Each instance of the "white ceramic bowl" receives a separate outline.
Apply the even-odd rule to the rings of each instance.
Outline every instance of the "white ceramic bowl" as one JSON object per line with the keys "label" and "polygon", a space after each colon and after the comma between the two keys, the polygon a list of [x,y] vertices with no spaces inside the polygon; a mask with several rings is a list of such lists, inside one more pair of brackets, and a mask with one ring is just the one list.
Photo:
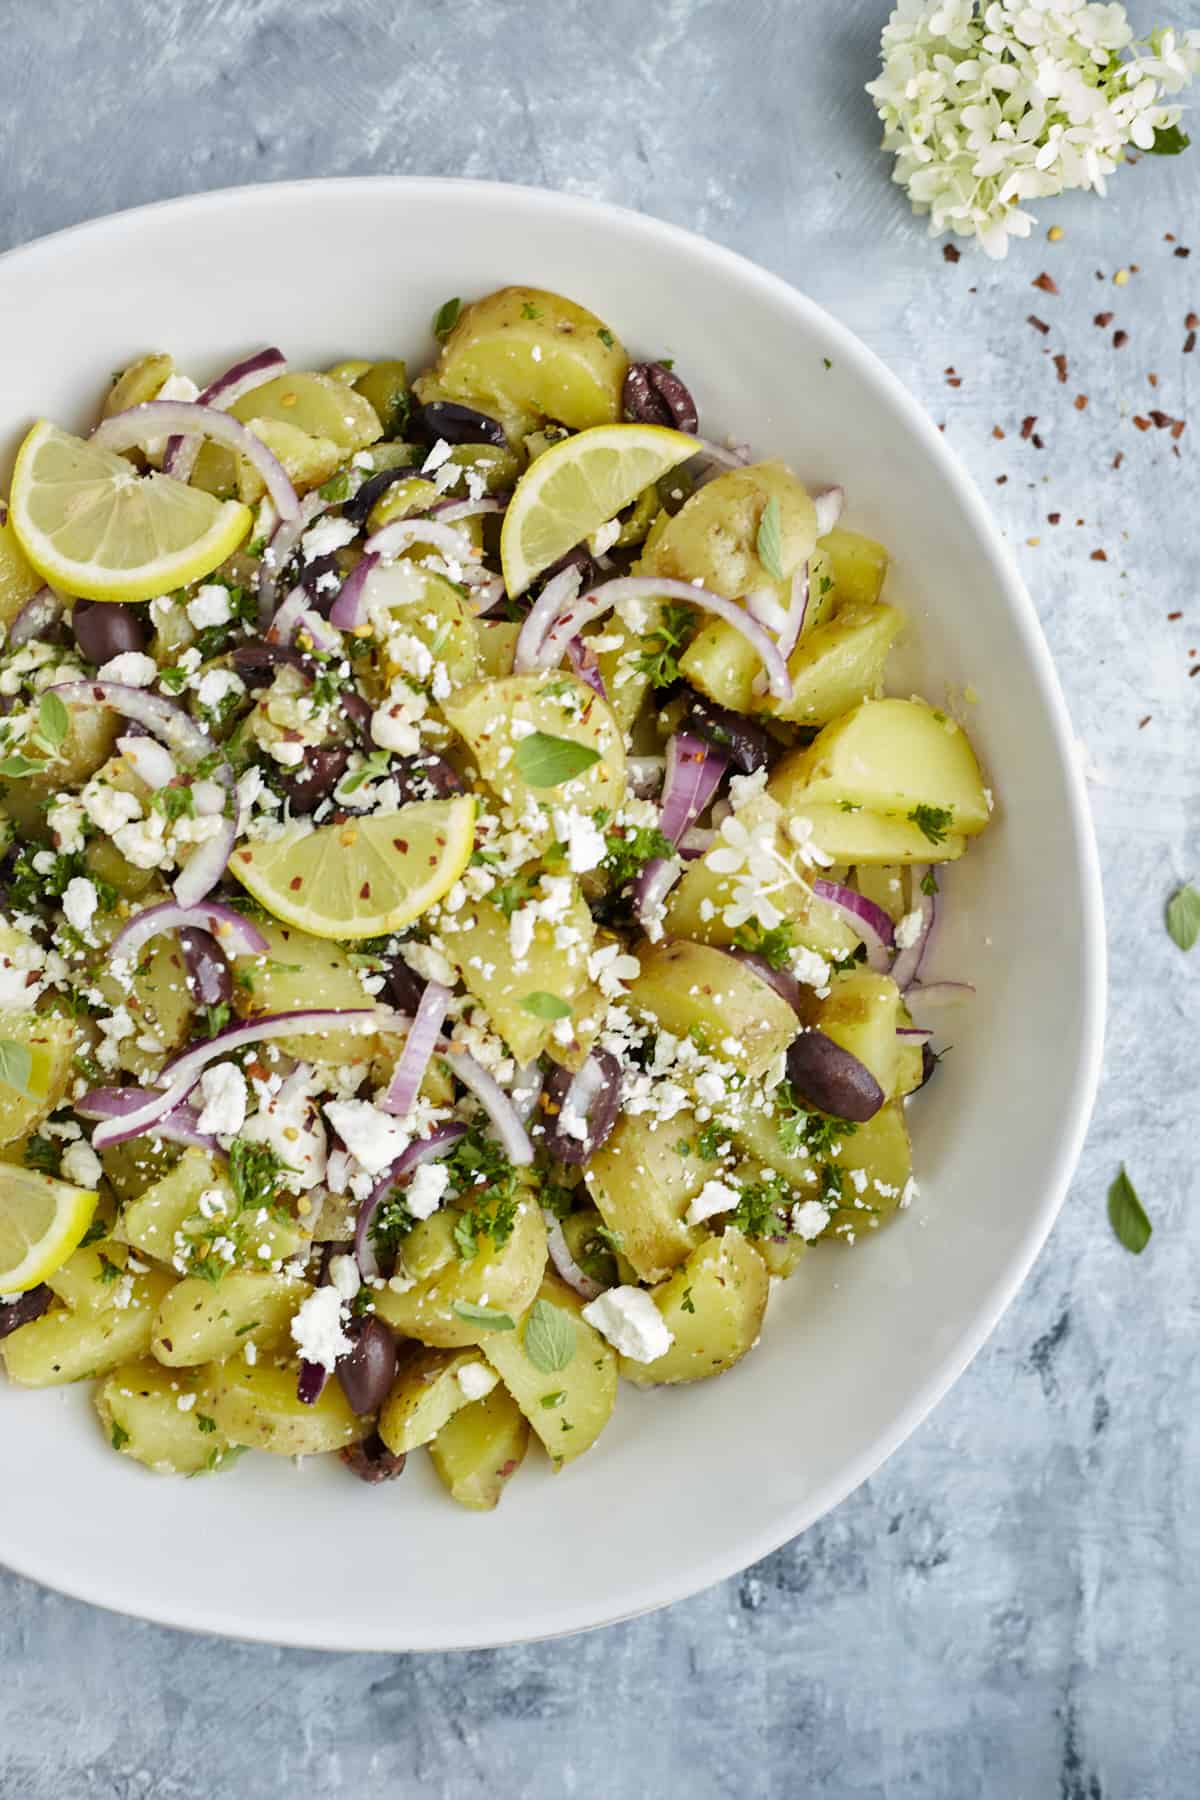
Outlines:
{"label": "white ceramic bowl", "polygon": [[882,364],[818,306],[737,256],[651,219],[552,193],[472,183],[369,179],[242,189],[150,207],[73,229],[0,258],[0,478],[25,427],[39,413],[80,428],[90,422],[111,373],[148,348],[170,348],[180,367],[204,379],[250,348],[277,342],[300,368],[348,355],[404,355],[417,367],[433,353],[428,322],[442,300],[521,280],[563,291],[602,314],[636,353],[674,355],[709,429],[789,460],[806,479],[846,485],[850,523],[884,540],[895,557],[891,590],[914,624],[898,691],[959,699],[973,685],[970,725],[998,798],[993,829],[948,877],[933,973],[971,978],[979,997],[952,1020],[955,1052],[911,1110],[921,1200],[870,1245],[815,1254],[774,1297],[760,1347],[731,1375],[690,1389],[624,1393],[600,1444],[561,1478],[533,1455],[493,1515],[471,1516],[452,1505],[419,1455],[397,1485],[367,1490],[327,1461],[303,1467],[257,1455],[218,1479],[159,1480],[111,1454],[97,1430],[87,1391],[18,1392],[0,1381],[0,1557],[16,1570],[105,1606],[176,1625],[308,1646],[400,1650],[493,1645],[591,1627],[672,1602],[738,1570],[797,1534],[854,1489],[910,1433],[985,1341],[1051,1227],[1081,1143],[1099,1066],[1104,980],[1101,902],[1093,840],[1063,699],[1030,601],[978,494],[929,420]]}

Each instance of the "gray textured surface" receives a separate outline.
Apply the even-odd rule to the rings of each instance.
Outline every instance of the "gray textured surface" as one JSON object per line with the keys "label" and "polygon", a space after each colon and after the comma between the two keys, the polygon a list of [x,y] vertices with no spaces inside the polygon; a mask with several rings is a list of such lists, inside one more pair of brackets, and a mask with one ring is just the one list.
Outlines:
{"label": "gray textured surface", "polygon": [[[924,400],[983,486],[1020,555],[1100,781],[1092,790],[1105,870],[1112,967],[1109,1055],[1099,1109],[1068,1205],[1024,1293],[949,1400],[877,1477],[820,1526],[740,1579],[654,1618],[555,1646],[437,1658],[337,1658],[196,1640],[111,1617],[0,1575],[0,1794],[7,1800],[226,1800],[374,1791],[412,1797],[642,1797],[916,1796],[1150,1800],[1200,1789],[1200,1363],[1195,1354],[1200,1237],[1194,1157],[1200,953],[1187,965],[1160,926],[1165,893],[1197,868],[1197,597],[1196,421],[1179,442],[1131,423],[1151,405],[1185,418],[1200,391],[1200,356],[1182,356],[1184,314],[1200,305],[1200,149],[1175,162],[1147,160],[1116,178],[1111,199],[1047,207],[1042,233],[998,268],[969,253],[949,267],[888,183],[863,95],[885,7],[876,0],[562,4],[551,10],[485,0],[96,0],[0,10],[0,245],[148,199],[244,181],[366,171],[481,175],[535,182],[624,202],[712,235],[794,280],[860,332]],[[1103,1194],[1126,1158],[1157,1225],[1151,1250],[1135,1262],[1108,1235]],[[1178,0],[1178,22],[1200,26],[1200,0]],[[1030,290],[1041,268],[1056,276],[1058,298]],[[1190,261],[1163,238],[1196,234]],[[1141,268],[1123,290],[1109,278],[1130,262]],[[1045,339],[1025,322],[1032,310],[1054,326]],[[1019,438],[1029,413],[1046,449]],[[1046,351],[1069,355],[1065,386]]]}

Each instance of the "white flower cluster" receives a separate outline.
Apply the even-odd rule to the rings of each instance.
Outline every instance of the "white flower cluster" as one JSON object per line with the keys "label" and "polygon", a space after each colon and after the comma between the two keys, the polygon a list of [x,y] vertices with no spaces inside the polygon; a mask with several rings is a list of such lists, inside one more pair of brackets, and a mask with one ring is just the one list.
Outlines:
{"label": "white flower cluster", "polygon": [[[930,214],[930,233],[977,234],[984,251],[996,258],[1006,255],[1009,236],[1028,237],[1034,219],[1020,204],[1079,187],[1105,193],[1105,178],[1115,170],[1130,145],[1141,151],[1182,147],[1173,131],[1180,107],[1163,104],[1163,96],[1177,94],[1200,68],[1200,31],[1158,31],[1146,43],[1135,43],[1124,5],[1082,0],[900,0],[882,34],[882,73],[867,86],[885,126],[883,145],[897,157],[893,179],[906,188],[915,211]],[[1159,133],[1174,135],[1177,141],[1155,145]]]}

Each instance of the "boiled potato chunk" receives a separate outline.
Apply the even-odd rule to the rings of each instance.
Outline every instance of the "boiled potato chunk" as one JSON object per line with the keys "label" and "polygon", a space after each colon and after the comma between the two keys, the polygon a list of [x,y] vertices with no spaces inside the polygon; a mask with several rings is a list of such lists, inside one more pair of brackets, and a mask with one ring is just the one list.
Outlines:
{"label": "boiled potato chunk", "polygon": [[278,421],[313,438],[331,439],[344,453],[362,450],[382,437],[382,427],[373,406],[361,393],[327,375],[308,372],[288,372],[250,390],[228,408],[234,417],[248,425],[257,420]]}
{"label": "boiled potato chunk", "polygon": [[[361,1009],[372,1004],[348,951],[333,941],[318,938],[270,919],[257,923],[269,943],[264,956],[239,956],[233,959],[235,1009],[246,1018],[310,1008]],[[332,1062],[341,1065],[365,1065],[378,1047],[377,1039],[364,1031],[332,1030],[326,1033],[292,1036],[277,1040],[283,1052],[300,1060]]]}
{"label": "boiled potato chunk", "polygon": [[829,620],[801,638],[787,662],[794,692],[787,701],[771,700],[770,709],[777,718],[801,724],[824,724],[865,699],[877,699],[882,693],[884,667],[889,650],[904,625],[903,615],[894,608],[878,604],[854,602],[840,610]]}
{"label": "boiled potato chunk", "polygon": [[190,1374],[177,1376],[149,1358],[121,1364],[98,1386],[94,1398],[101,1425],[113,1448],[157,1473],[190,1475],[219,1466],[230,1445],[205,1409],[206,1395],[203,1383]]}
{"label": "boiled potato chunk", "polygon": [[521,628],[519,623],[500,620],[482,619],[476,622],[480,662],[479,674],[492,680],[511,676],[517,639]]}
{"label": "boiled potato chunk", "polygon": [[547,1370],[538,1366],[525,1349],[525,1338],[530,1326],[529,1313],[512,1333],[493,1333],[482,1346],[485,1355],[559,1469],[580,1455],[593,1444],[612,1412],[617,1390],[617,1357],[609,1343],[582,1318],[583,1301],[564,1283],[547,1271],[537,1297],[567,1321],[574,1335],[574,1348],[563,1366]]}
{"label": "boiled potato chunk", "polygon": [[807,753],[801,751],[781,760],[768,786],[791,816],[807,818],[813,826],[812,841],[838,864],[872,865],[921,864],[958,860],[965,851],[965,838],[952,832],[935,845],[915,822],[848,807],[808,804],[801,789],[793,795],[789,792],[795,763]]}
{"label": "boiled potato chunk", "polygon": [[[30,1052],[30,1072],[27,1092],[0,1081],[0,1144],[10,1143],[31,1133],[61,1103],[71,1076],[76,1039],[75,1024],[65,1016],[7,1009],[0,1011],[0,1038],[19,1044]],[[21,935],[0,925],[0,957]]]}
{"label": "boiled potato chunk", "polygon": [[[911,1147],[902,1104],[894,1100],[840,1142],[831,1160],[843,1175],[841,1204],[833,1209],[826,1236],[850,1245],[884,1225],[906,1202],[911,1173]],[[858,1183],[865,1178],[861,1191]]]}
{"label": "boiled potato chunk", "polygon": [[153,1318],[173,1278],[158,1270],[134,1275],[130,1288],[121,1294],[125,1303],[91,1313],[55,1309],[12,1333],[0,1345],[9,1378],[20,1385],[38,1387],[65,1384],[108,1372],[119,1364],[148,1354]]}
{"label": "boiled potato chunk", "polygon": [[[239,1207],[221,1164],[199,1148],[188,1148],[166,1175],[125,1207],[112,1233],[120,1241],[161,1262],[171,1264],[179,1248],[176,1239],[181,1235],[188,1240],[210,1237],[217,1228],[213,1219],[204,1219],[197,1210],[201,1195],[214,1190],[224,1199],[229,1234],[239,1245],[239,1254],[254,1259],[255,1273],[263,1272],[256,1256],[260,1245],[269,1246],[273,1259],[295,1255],[308,1244],[308,1234],[294,1221],[273,1216],[248,1228],[239,1221]],[[216,1283],[203,1283],[211,1291],[220,1288],[227,1276],[221,1275]]]}
{"label": "boiled potato chunk", "polygon": [[505,1486],[524,1458],[530,1437],[530,1426],[516,1403],[503,1387],[498,1385],[490,1394],[461,1409],[446,1423],[428,1449],[435,1471],[453,1499],[470,1510],[492,1510],[498,1503]]}
{"label": "boiled potato chunk", "polygon": [[[531,798],[541,807],[568,806],[588,814],[601,807],[613,812],[621,805],[625,790],[625,754],[623,736],[610,707],[584,682],[559,670],[468,684],[442,702],[445,718],[471,748],[484,781],[519,814]],[[574,773],[558,774],[573,767],[569,751],[556,753],[547,737],[587,753],[587,766]]]}
{"label": "boiled potato chunk", "polygon": [[[523,1004],[531,994],[553,995],[578,1012],[601,1018],[604,1003],[597,1003],[587,975],[587,957],[593,946],[595,929],[590,911],[569,877],[571,900],[555,923],[538,918],[519,973],[513,962],[509,920],[487,899],[464,907],[456,915],[457,930],[444,936],[444,949],[457,966],[466,988],[486,1007],[490,1020],[520,1065],[526,1064],[552,1046],[561,1059],[568,1062],[572,1048],[582,1047],[577,1035],[566,1045],[556,1034],[557,1019],[540,1017]],[[560,948],[556,940],[560,925],[577,934],[577,941]]]}
{"label": "boiled potato chunk", "polygon": [[75,1250],[59,1268],[46,1278],[47,1284],[58,1299],[72,1311],[90,1313],[104,1312],[113,1304],[113,1288],[124,1273],[129,1252],[127,1247],[106,1236]]}
{"label": "boiled potato chunk", "polygon": [[454,689],[474,680],[481,673],[478,627],[458,588],[434,571],[411,561],[399,560],[389,565],[381,565],[372,574],[370,585],[371,605],[385,605],[393,621],[395,636],[381,644],[378,654],[380,675],[386,684],[399,674],[412,674],[412,651],[404,641],[405,635],[419,639],[444,667]]}
{"label": "boiled potato chunk", "polygon": [[925,808],[937,815],[930,850],[937,849],[937,832],[975,835],[988,824],[989,807],[977,761],[965,731],[950,716],[917,700],[892,699],[865,702],[823,729],[811,745],[800,753],[797,780],[808,804],[831,806],[858,805],[869,811],[922,824],[916,814]]}
{"label": "boiled potato chunk", "polygon": [[215,1284],[199,1276],[179,1280],[162,1301],[154,1322],[151,1344],[152,1354],[166,1366],[183,1367],[223,1360],[250,1342],[261,1344],[281,1335],[312,1290],[308,1282],[265,1271],[230,1269]]}
{"label": "boiled potato chunk", "polygon": [[301,1403],[297,1394],[299,1364],[293,1361],[280,1365],[262,1359],[252,1366],[236,1355],[212,1371],[207,1410],[220,1432],[232,1443],[281,1455],[312,1455],[340,1449],[361,1440],[372,1431],[372,1418],[354,1414],[337,1379],[328,1380],[316,1404]]}
{"label": "boiled potato chunk", "polygon": [[687,1207],[712,1173],[713,1165],[699,1156],[695,1148],[696,1119],[688,1112],[661,1123],[650,1114],[623,1113],[607,1142],[591,1158],[584,1173],[587,1188],[608,1229],[619,1237],[622,1253],[642,1282],[658,1282],[671,1273],[703,1239],[703,1230],[686,1224]]}
{"label": "boiled potato chunk", "polygon": [[577,431],[618,420],[621,415],[621,392],[629,361],[623,347],[599,318],[577,303],[545,290],[512,285],[464,307],[443,346],[432,376],[437,392],[429,390],[429,379],[416,383],[421,399],[448,397],[504,419],[553,419]]}
{"label": "boiled potato chunk", "polygon": [[753,1079],[761,1076],[797,1033],[795,1012],[753,969],[708,945],[679,940],[638,949],[642,969],[629,988],[629,1002],[633,1010],[680,1038],[692,1038],[699,1049],[734,1064]]}
{"label": "boiled potato chunk", "polygon": [[828,559],[829,573],[832,579],[831,603],[839,609],[849,603],[871,603],[879,600],[889,564],[889,555],[883,545],[858,533],[836,527],[818,542]]}
{"label": "boiled potato chunk", "polygon": [[6,506],[0,500],[0,625],[9,626],[27,602],[43,584],[41,578],[28,562],[13,530]]}
{"label": "boiled potato chunk", "polygon": [[455,1351],[421,1347],[402,1361],[397,1377],[380,1413],[379,1432],[388,1449],[399,1456],[432,1441],[454,1415],[472,1402],[457,1377],[466,1368],[478,1368],[493,1377],[474,1348]]}
{"label": "boiled potato chunk", "polygon": [[900,1044],[896,1031],[901,1022],[902,997],[892,977],[861,969],[833,976],[830,990],[824,998],[807,987],[801,989],[804,1024],[816,1029],[854,1055],[875,1078],[886,1097],[895,1092],[900,1068]]}
{"label": "boiled potato chunk", "polygon": [[[816,543],[816,514],[811,498],[801,482],[783,463],[774,460],[728,471],[700,488],[665,525],[640,559],[637,573],[700,583],[729,599],[742,600],[749,592],[761,592],[786,609],[790,599],[791,575],[810,558]],[[765,509],[772,498],[779,504],[781,580],[773,576],[758,556],[759,533]]]}
{"label": "boiled potato chunk", "polygon": [[[739,877],[710,870],[705,855],[688,864],[681,879],[668,895],[664,922],[668,934],[722,947],[740,942],[739,929],[727,923],[724,910],[732,904]],[[829,959],[853,954],[861,940],[828,903],[816,896],[798,879],[783,878],[771,891],[771,901],[791,924],[793,942]],[[780,843],[781,856],[794,857],[793,847]]]}
{"label": "boiled potato chunk", "polygon": [[[329,480],[345,460],[347,450],[332,438],[312,435],[289,422],[256,416],[248,420],[248,427],[282,465],[298,494],[306,494]],[[239,458],[237,464],[237,496],[244,504],[255,506],[266,492],[266,485],[261,474],[253,464]]]}
{"label": "boiled potato chunk", "polygon": [[[532,1197],[521,1200],[512,1232],[502,1247],[481,1235],[477,1254],[469,1260],[459,1259],[453,1243],[454,1210],[445,1209],[419,1224],[405,1242],[399,1273],[401,1279],[417,1277],[415,1285],[400,1293],[390,1284],[376,1292],[376,1312],[401,1334],[436,1347],[449,1348],[488,1343],[496,1328],[488,1321],[480,1322],[471,1315],[481,1306],[517,1319],[534,1300],[546,1260],[546,1232],[540,1208]],[[420,1275],[421,1261],[432,1250],[435,1267]]]}
{"label": "boiled potato chunk", "polygon": [[[166,1054],[179,1048],[188,1038],[193,1009],[182,948],[175,933],[158,936],[144,947],[133,970],[117,976],[106,965],[96,975],[96,984],[110,1008],[127,1007],[136,1024],[136,1034],[121,1040],[117,1046],[119,1065],[140,1078],[157,1073]],[[137,1041],[141,1038],[158,1042],[158,1050],[143,1049]],[[108,922],[115,931],[118,920]]]}
{"label": "boiled potato chunk", "polygon": [[[774,711],[788,704],[776,701],[765,691],[762,662],[752,645],[725,621],[717,619],[702,625],[680,661],[680,669],[692,685],[717,702],[738,712]],[[810,598],[805,616],[804,633],[810,632],[827,609],[821,596],[831,586],[823,553],[817,548],[809,559]],[[784,712],[779,715],[790,718],[792,713]]]}
{"label": "boiled potato chunk", "polygon": [[162,352],[151,352],[137,359],[124,370],[112,384],[106,395],[101,409],[102,417],[107,419],[134,406],[154,400],[166,382],[174,373],[175,367],[172,355]]}
{"label": "boiled potato chunk", "polygon": [[739,1231],[728,1227],[721,1237],[710,1237],[669,1280],[651,1291],[653,1300],[675,1340],[664,1355],[646,1364],[621,1357],[620,1370],[627,1379],[640,1386],[694,1381],[724,1372],[745,1355],[758,1338],[769,1294],[769,1275],[761,1255]]}

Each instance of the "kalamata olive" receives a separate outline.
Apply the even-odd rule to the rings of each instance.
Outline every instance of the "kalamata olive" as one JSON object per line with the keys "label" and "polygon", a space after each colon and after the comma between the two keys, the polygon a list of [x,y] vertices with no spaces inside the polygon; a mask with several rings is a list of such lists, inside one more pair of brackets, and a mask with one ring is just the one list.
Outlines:
{"label": "kalamata olive", "polygon": [[396,1454],[389,1450],[378,1433],[373,1433],[361,1442],[342,1449],[339,1454],[346,1467],[361,1480],[369,1484],[376,1484],[394,1479],[403,1472],[406,1460],[405,1454]]}
{"label": "kalamata olive", "polygon": [[396,1374],[397,1362],[396,1340],[387,1325],[377,1316],[369,1314],[351,1324],[351,1333],[355,1338],[353,1350],[339,1357],[336,1367],[337,1378],[352,1409],[359,1415],[375,1412],[386,1398]]}
{"label": "kalamata olive", "polygon": [[413,423],[420,434],[431,442],[441,440],[451,444],[472,443],[488,443],[500,448],[507,448],[507,437],[503,427],[498,421],[476,410],[452,401],[434,401],[417,409],[413,415]]}
{"label": "kalamata olive", "polygon": [[227,1004],[233,997],[233,979],[228,961],[216,937],[205,929],[186,927],[178,932],[184,956],[188,989],[195,1003],[205,1007]]}
{"label": "kalamata olive", "polygon": [[347,770],[350,754],[349,746],[329,746],[316,748],[305,747],[305,761],[293,769],[282,772],[278,779],[295,815],[310,815],[324,799],[328,798]]}
{"label": "kalamata olive", "polygon": [[336,555],[328,554],[319,557],[304,566],[300,579],[314,609],[323,616],[327,616],[340,591],[342,583],[341,565]]}
{"label": "kalamata olive", "polygon": [[698,694],[692,702],[680,729],[695,733],[717,748],[724,750],[739,771],[749,775],[768,765],[779,749],[766,730],[751,720]]}
{"label": "kalamata olive", "polygon": [[[594,1050],[577,1075],[556,1065],[547,1078],[540,1105],[546,1121],[542,1141],[549,1154],[560,1161],[576,1165],[584,1165],[610,1136],[620,1112],[621,1070],[616,1058],[607,1050]],[[573,1086],[575,1090],[573,1111],[578,1107],[586,1126],[586,1135],[582,1138],[563,1128],[563,1115],[568,1095]]]}
{"label": "kalamata olive", "polygon": [[375,746],[371,735],[372,709],[368,701],[354,687],[347,687],[339,694],[339,705],[342,712],[355,728],[366,749],[373,750]]}
{"label": "kalamata olive", "polygon": [[408,464],[384,469],[365,480],[355,494],[343,503],[342,514],[360,526],[365,524],[368,515],[376,503],[390,487],[399,481],[410,479],[419,465]]}
{"label": "kalamata olive", "polygon": [[449,797],[464,790],[463,780],[447,760],[436,754],[426,754],[402,758],[389,772],[399,782],[401,802]]}
{"label": "kalamata olive", "polygon": [[585,546],[581,544],[574,547],[544,571],[540,580],[539,591],[549,580],[569,567],[578,569],[580,574],[580,593],[586,593],[599,582],[603,574]]}
{"label": "kalamata olive", "polygon": [[659,362],[631,363],[625,378],[622,396],[623,415],[626,421],[645,423],[674,428],[694,435],[698,429],[698,412],[690,392],[682,381]]}
{"label": "kalamata olive", "polygon": [[53,1297],[52,1290],[43,1284],[29,1290],[8,1303],[0,1303],[0,1340],[46,1312]]}
{"label": "kalamata olive", "polygon": [[312,665],[295,646],[279,644],[259,640],[239,645],[232,652],[231,661],[235,670],[248,688],[253,689],[261,686],[272,679],[277,668],[286,664],[312,677]]}
{"label": "kalamata olive", "polygon": [[793,1041],[787,1053],[788,1076],[797,1095],[815,1108],[839,1118],[862,1124],[873,1117],[884,1103],[885,1096],[874,1076],[857,1057],[816,1028],[802,1031]]}
{"label": "kalamata olive", "polygon": [[114,603],[91,603],[80,601],[73,608],[71,623],[78,648],[89,662],[100,665],[122,653],[145,650],[146,635],[141,621],[128,605]]}
{"label": "kalamata olive", "polygon": [[931,1048],[929,1042],[925,1041],[922,1045],[922,1077],[919,1087],[923,1087],[930,1081],[940,1062],[940,1058]]}
{"label": "kalamata olive", "polygon": [[410,968],[400,955],[388,959],[384,973],[386,993],[397,1011],[414,1017],[428,983]]}

